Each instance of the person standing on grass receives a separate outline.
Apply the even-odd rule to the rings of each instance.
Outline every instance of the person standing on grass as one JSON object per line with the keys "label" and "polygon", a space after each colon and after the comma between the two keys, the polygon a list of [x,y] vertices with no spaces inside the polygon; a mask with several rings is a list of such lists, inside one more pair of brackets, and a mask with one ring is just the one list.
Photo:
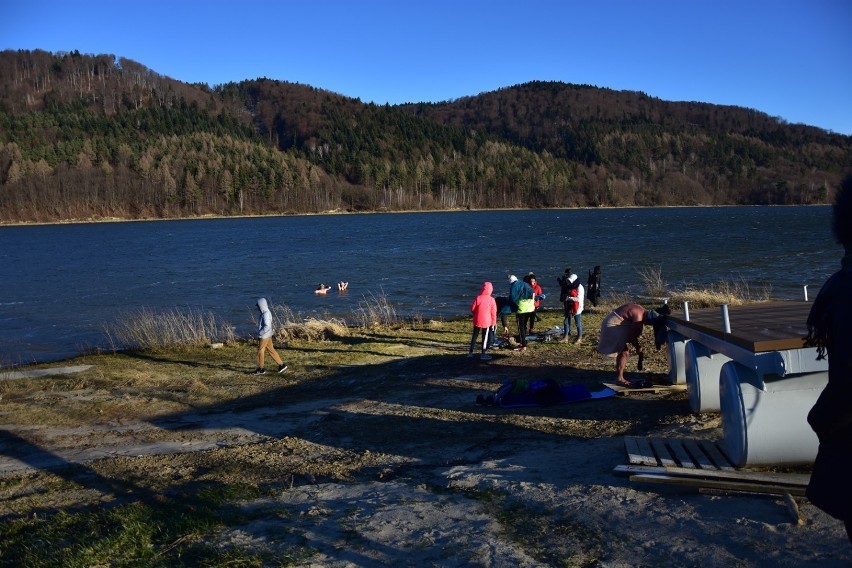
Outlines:
{"label": "person standing on grass", "polygon": [[534,313],[535,308],[534,301],[534,291],[527,283],[518,280],[515,275],[509,275],[510,287],[510,301],[517,307],[516,312],[517,321],[519,336],[519,346],[514,349],[517,351],[522,351],[527,349],[527,343],[526,339],[530,318]]}
{"label": "person standing on grass", "polygon": [[474,300],[471,306],[471,312],[473,315],[473,329],[468,356],[470,358],[474,356],[474,349],[479,335],[481,332],[482,338],[480,360],[489,360],[492,358],[486,353],[490,343],[489,338],[490,335],[496,327],[497,319],[497,307],[495,299],[491,295],[493,291],[493,284],[490,282],[484,282],[480,293]]}
{"label": "person standing on grass", "polygon": [[812,503],[830,515],[844,522],[848,538],[852,544],[852,486],[849,473],[852,468],[852,329],[849,324],[852,320],[852,174],[843,180],[833,206],[833,232],[837,241],[845,247],[841,268],[826,281],[813,304],[807,320],[808,333],[806,344],[817,348],[818,359],[828,356],[828,383],[807,416],[807,421],[817,436],[819,444],[806,494]]}
{"label": "person standing on grass", "polygon": [[258,333],[259,345],[257,359],[257,367],[254,372],[255,375],[265,374],[265,354],[267,350],[278,365],[278,373],[284,372],[287,368],[274,348],[272,341],[273,332],[272,321],[272,315],[267,302],[266,298],[259,298],[256,304],[260,314],[258,325]]}
{"label": "person standing on grass", "polygon": [[583,285],[580,283],[576,274],[571,274],[568,279],[571,284],[568,294],[564,303],[564,333],[561,342],[569,342],[571,331],[571,319],[573,318],[577,331],[577,337],[575,344],[581,343],[583,334],[582,318],[582,314],[584,307],[585,293]]}
{"label": "person standing on grass", "polygon": [[597,264],[593,270],[588,272],[587,287],[587,297],[593,306],[597,307],[601,294],[601,267]]}
{"label": "person standing on grass", "polygon": [[529,335],[532,335],[536,333],[534,329],[536,323],[541,321],[538,311],[540,306],[540,301],[546,297],[533,272],[530,272],[523,280],[533,289],[534,295],[534,311],[529,323]]}

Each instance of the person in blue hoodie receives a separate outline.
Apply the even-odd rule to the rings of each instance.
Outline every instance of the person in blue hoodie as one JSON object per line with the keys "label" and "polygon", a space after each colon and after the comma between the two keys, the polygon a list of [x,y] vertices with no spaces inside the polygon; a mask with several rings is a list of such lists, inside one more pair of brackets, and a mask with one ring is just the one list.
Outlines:
{"label": "person in blue hoodie", "polygon": [[260,314],[257,333],[259,341],[259,345],[257,359],[257,367],[253,373],[258,375],[265,373],[265,354],[267,350],[278,365],[278,373],[284,372],[287,368],[273,346],[272,339],[273,334],[272,317],[266,298],[259,298],[256,304]]}

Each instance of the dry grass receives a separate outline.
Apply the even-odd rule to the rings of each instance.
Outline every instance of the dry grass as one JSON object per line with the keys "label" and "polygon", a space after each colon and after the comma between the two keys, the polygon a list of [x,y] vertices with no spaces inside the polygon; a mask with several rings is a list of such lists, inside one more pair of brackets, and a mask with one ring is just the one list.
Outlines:
{"label": "dry grass", "polygon": [[181,350],[208,345],[218,342],[233,342],[235,338],[234,329],[230,323],[218,321],[214,313],[209,311],[205,312],[189,309],[185,310],[175,309],[163,312],[156,312],[147,308],[142,308],[106,328],[105,331],[114,350],[126,348],[145,350],[153,352],[161,352],[167,350]]}
{"label": "dry grass", "polygon": [[686,301],[691,306],[697,308],[715,307],[723,304],[734,305],[739,305],[770,300],[770,288],[763,288],[756,290],[752,290],[746,281],[736,282],[721,281],[713,284],[708,288],[688,288],[682,291],[675,292],[671,297],[671,302],[679,305]]}
{"label": "dry grass", "polygon": [[[684,301],[694,308],[702,308],[715,307],[723,304],[734,305],[766,301],[770,299],[771,290],[769,286],[754,290],[746,280],[732,281],[718,281],[705,288],[688,287],[681,290],[672,289],[667,285],[663,276],[661,266],[640,268],[637,272],[644,286],[644,297],[661,300],[665,298],[673,305],[682,305]],[[618,300],[631,301],[628,296],[610,298],[618,303]]]}
{"label": "dry grass", "polygon": [[402,324],[403,320],[398,316],[395,308],[390,302],[384,293],[377,295],[371,292],[369,296],[365,296],[359,304],[356,314],[356,319],[359,325],[364,328],[383,327],[390,327]]}

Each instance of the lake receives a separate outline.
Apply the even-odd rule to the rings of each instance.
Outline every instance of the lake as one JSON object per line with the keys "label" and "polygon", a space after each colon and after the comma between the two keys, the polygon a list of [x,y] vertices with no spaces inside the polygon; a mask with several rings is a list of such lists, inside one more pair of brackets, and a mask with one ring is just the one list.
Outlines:
{"label": "lake", "polygon": [[[725,280],[747,283],[754,289],[770,286],[773,299],[801,298],[806,284],[813,299],[826,278],[838,268],[842,250],[830,234],[830,206],[802,207],[653,208],[364,214],[47,225],[0,227],[0,365],[63,359],[96,347],[108,347],[103,327],[141,308],[209,310],[234,325],[241,336],[251,332],[256,322],[255,298],[265,295],[272,304],[285,304],[298,314],[348,318],[375,295],[384,295],[401,315],[450,318],[467,314],[470,303],[485,280],[493,281],[498,296],[508,291],[507,275],[534,272],[548,295],[543,307],[558,307],[557,278],[569,265],[585,284],[587,271],[600,264],[604,291],[643,291],[639,270],[658,267],[669,287],[702,286]],[[312,293],[321,282],[335,286],[325,297]],[[339,280],[349,281],[349,291],[341,296],[335,287]]]}

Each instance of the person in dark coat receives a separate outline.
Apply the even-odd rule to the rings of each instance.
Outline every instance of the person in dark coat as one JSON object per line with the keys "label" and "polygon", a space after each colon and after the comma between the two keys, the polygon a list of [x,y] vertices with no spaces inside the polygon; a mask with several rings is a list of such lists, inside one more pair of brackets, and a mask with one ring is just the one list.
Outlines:
{"label": "person in dark coat", "polygon": [[827,280],[814,302],[807,321],[808,331],[807,344],[817,347],[818,358],[828,357],[829,365],[827,385],[808,414],[807,420],[819,439],[819,446],[806,495],[812,503],[832,516],[844,522],[848,538],[852,544],[852,484],[849,479],[852,468],[852,322],[852,233],[852,174],[844,179],[833,206],[833,230],[836,240],[843,245],[845,255],[841,262],[841,269]]}
{"label": "person in dark coat", "polygon": [[589,271],[588,275],[586,291],[586,297],[591,304],[596,307],[598,304],[601,294],[601,267],[598,265],[594,267],[593,271]]}

